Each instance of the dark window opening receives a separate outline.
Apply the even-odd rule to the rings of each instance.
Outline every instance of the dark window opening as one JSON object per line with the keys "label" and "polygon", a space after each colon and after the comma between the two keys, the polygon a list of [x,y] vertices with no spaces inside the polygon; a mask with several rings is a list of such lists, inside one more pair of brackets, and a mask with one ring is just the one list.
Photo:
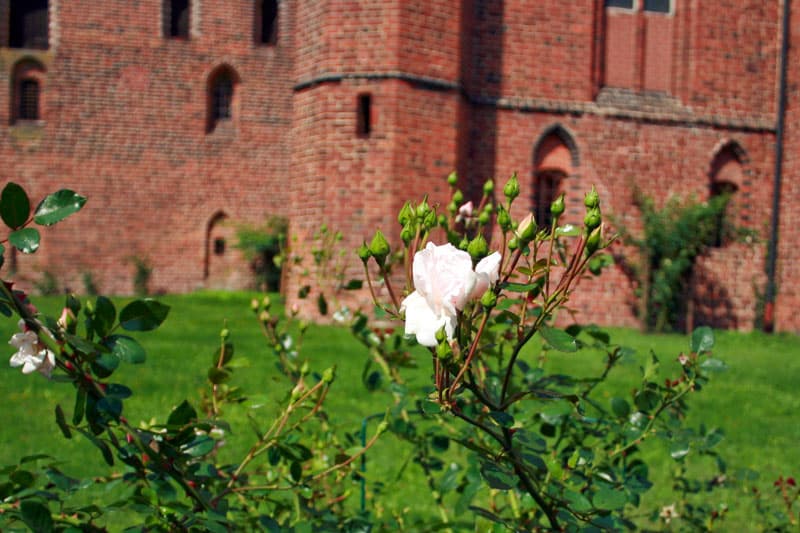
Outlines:
{"label": "dark window opening", "polygon": [[715,231],[712,246],[717,247],[724,247],[731,239],[731,220],[728,218],[736,215],[731,210],[731,204],[734,195],[738,189],[737,185],[729,181],[719,180],[714,180],[711,185],[711,189],[710,193],[712,198],[725,197],[727,202],[725,210],[720,212],[715,223]]}
{"label": "dark window opening", "polygon": [[211,117],[213,122],[217,122],[223,120],[229,120],[232,115],[231,109],[232,105],[233,87],[233,82],[229,75],[223,73],[218,76],[213,85],[212,92],[212,112]]}
{"label": "dark window opening", "polygon": [[357,119],[356,132],[358,136],[366,137],[370,135],[372,129],[371,114],[371,94],[359,94],[357,102]]}
{"label": "dark window opening", "polygon": [[27,79],[21,81],[19,85],[19,90],[17,114],[17,119],[22,120],[40,120],[39,102],[40,90],[39,82],[35,80]]}
{"label": "dark window opening", "polygon": [[671,9],[671,0],[644,0],[643,10],[649,12],[666,13],[670,13]]}
{"label": "dark window opening", "polygon": [[605,0],[605,7],[613,7],[629,9],[633,9],[634,5],[634,0]]}
{"label": "dark window opening", "polygon": [[165,37],[188,39],[190,27],[190,0],[166,0],[164,4],[164,33]]}
{"label": "dark window opening", "polygon": [[16,48],[48,49],[48,0],[16,0],[10,2],[9,11],[9,47]]}
{"label": "dark window opening", "polygon": [[552,216],[550,211],[550,207],[552,203],[557,197],[560,192],[561,182],[565,175],[562,171],[556,170],[545,170],[537,173],[536,176],[533,203],[533,211],[536,222],[539,227],[549,227],[552,222]]}
{"label": "dark window opening", "polygon": [[256,8],[256,41],[261,44],[275,44],[277,41],[277,28],[278,6],[277,0],[258,0]]}
{"label": "dark window opening", "polygon": [[219,256],[224,255],[226,247],[226,242],[224,238],[216,238],[213,243],[213,250],[214,254]]}

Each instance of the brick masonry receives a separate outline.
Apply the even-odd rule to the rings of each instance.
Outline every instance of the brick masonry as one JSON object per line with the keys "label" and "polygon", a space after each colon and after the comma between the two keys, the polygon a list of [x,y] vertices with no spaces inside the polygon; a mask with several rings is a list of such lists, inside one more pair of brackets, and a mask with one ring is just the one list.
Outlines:
{"label": "brick masonry", "polygon": [[[42,253],[17,259],[31,281],[48,270],[66,287],[81,291],[81,275],[90,272],[104,292],[131,292],[134,256],[146,257],[154,267],[151,289],[182,292],[206,286],[244,286],[246,266],[231,245],[236,223],[258,223],[270,215],[289,216],[295,252],[304,250],[322,221],[346,233],[345,246],[354,247],[379,227],[397,242],[396,213],[404,201],[428,195],[433,204],[447,201],[443,177],[457,168],[464,191],[474,196],[488,176],[503,181],[516,170],[524,186],[517,215],[532,206],[537,171],[560,170],[570,218],[580,220],[582,193],[594,184],[606,200],[605,211],[634,226],[638,217],[631,203],[634,186],[662,201],[672,194],[708,197],[714,177],[736,184],[736,218],[760,236],[755,246],[732,244],[712,250],[699,266],[693,292],[696,322],[748,330],[754,325],[765,283],[764,268],[773,190],[782,1],[734,3],[675,0],[668,14],[605,8],[600,0],[573,7],[562,2],[415,0],[279,0],[276,43],[265,45],[254,40],[257,1],[191,0],[189,39],[163,37],[163,0],[50,0],[48,50],[8,48],[10,0],[0,0],[0,179],[20,182],[36,196],[60,186],[72,187],[91,198],[83,213],[46,233]],[[777,328],[800,331],[796,228],[800,221],[800,92],[800,63],[796,45],[790,51],[778,272]],[[619,266],[586,283],[586,291],[573,302],[580,320],[634,325],[633,283]],[[36,64],[41,86],[40,121],[14,121],[15,87],[21,66]],[[208,132],[210,84],[221,68],[234,75],[232,119]],[[357,135],[358,98],[370,94],[372,126],[369,136]],[[291,299],[302,282],[299,268],[288,275],[287,292]],[[214,255],[213,242],[223,237],[229,244],[224,255]],[[793,27],[800,27],[800,14],[792,12]],[[735,162],[719,173],[720,160]],[[359,274],[357,259],[349,273]]]}

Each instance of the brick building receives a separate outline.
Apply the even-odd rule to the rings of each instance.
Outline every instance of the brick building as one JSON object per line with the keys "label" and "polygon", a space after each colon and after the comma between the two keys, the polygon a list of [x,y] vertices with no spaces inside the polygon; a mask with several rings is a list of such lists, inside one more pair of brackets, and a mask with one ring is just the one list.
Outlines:
{"label": "brick building", "polygon": [[[796,46],[784,47],[783,30],[800,27],[798,10],[784,10],[786,0],[735,2],[724,0],[588,0],[576,2],[505,0],[225,0],[0,0],[0,179],[18,181],[37,196],[60,186],[72,187],[91,198],[82,214],[47,233],[41,254],[13,259],[34,273],[51,272],[65,285],[80,290],[81,277],[89,273],[104,292],[130,292],[134,256],[146,258],[153,267],[151,288],[173,291],[246,284],[249,276],[233,243],[232,221],[256,223],[271,215],[288,215],[298,250],[323,220],[344,231],[353,247],[377,228],[396,233],[395,214],[405,200],[428,194],[434,203],[445,200],[444,176],[456,168],[467,192],[490,176],[503,180],[515,170],[523,180],[522,208],[541,209],[559,189],[567,192],[569,217],[580,218],[582,193],[594,183],[606,201],[605,210],[634,225],[633,186],[658,199],[691,193],[700,198],[733,189],[732,217],[761,236],[755,247],[731,242],[712,250],[697,268],[696,321],[745,329],[753,326],[772,271],[777,294],[773,318],[778,329],[800,331],[799,239],[794,229],[800,222],[800,59]],[[632,283],[619,267],[588,284],[583,299],[575,303],[587,320],[633,325]],[[771,235],[778,235],[775,270],[768,256]],[[779,231],[773,231],[774,205],[779,207]],[[788,31],[788,46],[800,38]],[[298,280],[290,275],[289,294]],[[782,185],[776,198],[776,173]]]}

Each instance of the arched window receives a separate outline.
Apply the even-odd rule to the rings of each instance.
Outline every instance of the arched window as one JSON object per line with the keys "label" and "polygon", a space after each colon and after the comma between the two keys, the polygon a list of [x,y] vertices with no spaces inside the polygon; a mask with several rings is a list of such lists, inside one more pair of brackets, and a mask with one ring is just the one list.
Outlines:
{"label": "arched window", "polygon": [[15,67],[12,83],[12,122],[29,121],[37,121],[42,119],[41,101],[42,87],[44,79],[44,68],[38,62],[29,59],[20,61]]}
{"label": "arched window", "polygon": [[534,165],[532,205],[532,211],[539,227],[549,226],[552,221],[550,210],[550,205],[564,190],[564,180],[573,173],[574,168],[578,163],[577,149],[571,136],[561,126],[557,125],[548,129],[539,140],[534,151]]}
{"label": "arched window", "polygon": [[209,78],[208,93],[208,132],[213,131],[222,124],[231,122],[234,118],[235,110],[235,93],[238,82],[238,77],[235,72],[230,67],[222,66],[215,71]]}
{"label": "arched window", "polygon": [[256,42],[260,44],[271,45],[275,44],[277,40],[278,4],[277,0],[256,0],[255,35]]}
{"label": "arched window", "polygon": [[741,199],[738,193],[743,180],[743,164],[746,159],[745,151],[735,142],[729,142],[717,151],[710,168],[709,194],[710,198],[725,196],[727,200],[725,211],[721,213],[716,226],[716,235],[714,239],[714,245],[718,247],[725,246],[730,240],[730,228],[742,223]]}
{"label": "arched window", "polygon": [[8,19],[9,23],[8,32],[8,45],[13,48],[48,49],[48,0],[11,0],[8,6]]}

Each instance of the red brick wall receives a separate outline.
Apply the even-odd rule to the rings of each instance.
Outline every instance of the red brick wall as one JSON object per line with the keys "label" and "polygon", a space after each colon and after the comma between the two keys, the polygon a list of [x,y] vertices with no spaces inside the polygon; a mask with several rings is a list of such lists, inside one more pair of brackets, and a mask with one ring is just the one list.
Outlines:
{"label": "red brick wall", "polygon": [[[25,260],[36,276],[44,269],[53,272],[64,286],[82,291],[81,273],[90,272],[102,291],[120,293],[132,291],[132,254],[147,258],[154,267],[150,287],[155,290],[186,291],[203,285],[207,223],[218,210],[238,221],[260,222],[268,214],[287,213],[286,187],[276,185],[293,177],[288,171],[288,135],[290,130],[292,21],[290,12],[282,11],[277,46],[255,46],[252,36],[254,3],[244,0],[226,2],[194,1],[192,38],[185,42],[161,37],[161,2],[95,1],[58,2],[58,11],[51,9],[51,50],[41,52],[1,49],[0,59],[0,179],[18,181],[37,197],[58,187],[71,187],[90,198],[81,215],[46,232],[42,253]],[[47,68],[43,96],[44,122],[34,127],[9,126],[11,72],[18,58],[32,55]],[[239,76],[232,126],[206,135],[207,77],[221,63],[231,66]]]}
{"label": "red brick wall", "polygon": [[[152,288],[182,292],[225,278],[237,286],[245,278],[224,274],[205,281],[209,221],[218,213],[254,223],[271,214],[289,215],[298,254],[323,222],[346,233],[348,250],[380,228],[397,242],[396,212],[405,200],[429,194],[431,203],[445,203],[444,175],[457,168],[465,191],[474,196],[488,177],[502,182],[515,170],[524,184],[519,210],[531,199],[535,145],[556,124],[570,136],[576,164],[564,185],[569,198],[568,217],[580,221],[582,193],[595,183],[606,202],[604,211],[635,227],[637,218],[630,203],[633,183],[662,201],[671,194],[707,196],[713,155],[726,143],[734,140],[747,156],[738,197],[750,227],[766,240],[772,184],[780,2],[677,1],[671,15],[637,14],[629,70],[612,63],[614,42],[624,38],[599,0],[568,8],[561,2],[281,0],[276,46],[253,44],[254,2],[193,0],[190,40],[163,39],[160,1],[51,1],[50,50],[27,53],[0,47],[0,179],[20,181],[36,195],[60,186],[72,187],[91,197],[84,213],[47,233],[43,253],[22,262],[36,272],[51,270],[66,285],[79,291],[81,272],[91,272],[104,292],[130,292],[133,268],[128,258],[137,253],[153,262]],[[745,329],[754,323],[756,289],[763,290],[763,242],[743,251],[735,247],[715,250],[703,263],[704,279],[714,283],[695,320],[715,320],[713,301],[729,300],[728,325]],[[778,327],[799,330],[795,309],[800,301],[796,283],[798,208],[794,206],[800,174],[797,92],[798,60],[792,64],[782,212]],[[631,283],[620,269],[611,269],[576,302],[590,320],[633,324]],[[18,60],[31,55],[47,71],[43,83],[43,123],[30,127],[10,126],[12,72]],[[233,68],[238,78],[232,123],[206,134],[208,76],[221,64]],[[371,94],[373,127],[368,138],[355,134],[358,95]],[[300,269],[294,269],[288,294],[303,283]],[[222,262],[210,271],[230,272]],[[359,273],[354,259],[347,275]],[[9,1],[0,0],[0,18]]]}

